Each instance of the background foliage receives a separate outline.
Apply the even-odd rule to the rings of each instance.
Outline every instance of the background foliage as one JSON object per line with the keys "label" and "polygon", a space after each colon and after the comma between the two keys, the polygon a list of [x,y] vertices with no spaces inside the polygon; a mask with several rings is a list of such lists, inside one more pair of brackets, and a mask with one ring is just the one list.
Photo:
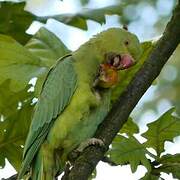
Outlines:
{"label": "background foliage", "polygon": [[[48,12],[44,15],[37,14],[32,11],[27,11],[29,2],[17,1],[0,2],[0,166],[4,169],[6,157],[16,170],[20,168],[23,146],[31,119],[31,115],[39,94],[44,79],[51,66],[56,62],[58,58],[70,52],[64,43],[53,33],[45,28],[41,28],[33,35],[25,33],[33,21],[48,24],[49,19],[55,19],[57,25],[59,22],[85,30],[89,28],[89,20],[102,24],[107,22],[110,15],[116,15],[117,24],[121,26],[124,24],[128,25],[129,29],[139,35],[140,39],[151,38],[161,34],[170,17],[172,10],[176,3],[175,0],[166,1],[160,0],[150,0],[146,1],[140,0],[135,0],[131,1],[127,0],[116,0],[113,4],[102,7],[90,9],[93,3],[89,0],[80,0],[78,4],[79,11],[74,13],[70,12],[68,13],[48,14]],[[174,178],[180,178],[178,170],[180,166],[180,155],[163,154],[165,147],[165,142],[169,141],[173,142],[174,137],[179,136],[180,130],[180,120],[178,116],[180,113],[180,100],[178,97],[180,77],[180,65],[179,61],[180,53],[180,46],[179,46],[157,80],[156,85],[150,88],[151,95],[147,94],[145,96],[134,111],[132,115],[133,120],[130,119],[114,140],[111,148],[107,155],[117,164],[123,165],[130,164],[133,173],[137,170],[138,165],[144,165],[148,171],[143,179],[158,179],[161,172],[172,173]],[[142,44],[144,48],[144,60],[152,48],[152,43],[150,41]],[[145,122],[149,121],[155,121],[148,124],[148,130],[145,132],[141,130],[141,126]],[[142,143],[134,135],[140,133],[147,141]],[[176,110],[170,109],[160,117],[160,114],[172,106],[176,106]],[[152,15],[151,20],[147,20],[147,15]],[[34,7],[39,5],[34,0]],[[155,152],[148,149],[149,147],[153,148]],[[140,128],[135,124],[134,120],[138,123]],[[41,4],[48,4],[45,0]],[[171,115],[174,111],[177,115]],[[129,74],[130,79],[133,74]],[[156,121],[151,118],[156,117]],[[61,28],[58,33],[61,33]]]}

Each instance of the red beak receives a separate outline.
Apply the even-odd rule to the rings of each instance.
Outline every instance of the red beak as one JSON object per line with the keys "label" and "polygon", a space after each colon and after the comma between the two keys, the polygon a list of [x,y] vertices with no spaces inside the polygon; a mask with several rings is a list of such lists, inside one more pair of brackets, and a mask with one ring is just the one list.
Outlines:
{"label": "red beak", "polygon": [[130,55],[126,54],[124,55],[122,55],[121,58],[120,64],[118,68],[119,69],[127,69],[135,64],[135,61],[134,60]]}

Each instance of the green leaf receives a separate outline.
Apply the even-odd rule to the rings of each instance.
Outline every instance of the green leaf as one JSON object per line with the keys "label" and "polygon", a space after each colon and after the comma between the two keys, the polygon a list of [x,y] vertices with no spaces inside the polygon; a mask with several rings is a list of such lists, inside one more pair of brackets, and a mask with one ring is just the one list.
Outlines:
{"label": "green leaf", "polygon": [[16,92],[21,90],[25,88],[30,80],[31,78],[40,76],[44,72],[46,68],[41,65],[41,60],[37,57],[35,56],[31,53],[25,48],[13,39],[9,37],[4,35],[0,35],[0,84],[4,82],[5,80],[10,79],[10,88],[14,91]]}
{"label": "green leaf", "polygon": [[172,155],[171,154],[167,154],[167,155],[162,156],[160,160],[160,163],[163,165],[158,168],[159,172],[164,172],[170,174],[168,173],[172,173],[173,177],[179,179],[180,179],[180,154],[176,154]]}
{"label": "green leaf", "polygon": [[35,89],[36,95],[38,96],[41,90],[42,86],[43,83],[50,68],[55,64],[58,59],[65,55],[70,53],[70,51],[59,38],[45,28],[41,28],[31,39],[25,46],[32,54],[38,57],[41,61],[41,63],[44,67],[45,68],[43,72],[38,78]]}
{"label": "green leaf", "polygon": [[104,23],[105,23],[105,15],[112,15],[116,14],[117,15],[121,15],[122,13],[123,8],[122,5],[112,5],[114,6],[109,6],[101,8],[95,9],[84,9],[80,12],[76,14],[65,14],[50,16],[45,17],[41,17],[37,18],[38,20],[42,22],[47,22],[45,21],[49,18],[57,19],[56,20],[72,26],[74,26],[82,29],[87,30],[87,24],[86,20],[92,20],[97,22],[101,24]]}
{"label": "green leaf", "polygon": [[147,139],[147,140],[144,144],[145,146],[154,148],[156,150],[158,158],[160,155],[164,150],[164,142],[167,141],[173,141],[173,138],[179,135],[180,135],[180,118],[177,117],[172,115],[173,111],[174,113],[174,108],[171,108],[165,113],[155,121],[147,125],[149,129],[144,133],[141,135]]}
{"label": "green leaf", "polygon": [[8,117],[4,117],[4,121],[2,122],[1,120],[0,125],[0,153],[1,151],[0,160],[1,166],[4,167],[5,158],[7,158],[9,162],[10,162],[13,166],[17,171],[20,167],[22,158],[22,150],[23,152],[22,145],[24,145],[24,144],[27,134],[31,120],[31,116],[33,108],[33,106],[29,104],[30,100],[22,105],[22,108],[18,110],[12,114]]}
{"label": "green leaf", "polygon": [[[25,32],[32,22],[34,20],[40,21],[46,23],[46,22],[49,18],[53,18],[63,23],[80,28],[86,30],[87,30],[87,24],[86,20],[92,20],[97,22],[101,24],[106,22],[105,21],[105,15],[115,15],[113,14],[121,15],[123,9],[122,5],[118,5],[110,6],[105,7],[96,9],[85,9],[81,10],[81,12],[74,14],[63,14],[51,16],[43,17],[38,17],[28,12],[24,11],[24,7],[25,3],[24,2],[20,3],[5,2],[1,2],[0,13],[0,33],[9,35],[13,37],[18,41],[23,44],[25,44],[31,36],[25,33]],[[8,11],[8,16],[7,14]]]}
{"label": "green leaf", "polygon": [[132,172],[134,173],[137,169],[138,165],[142,164],[143,165],[150,171],[151,170],[151,166],[150,163],[146,157],[145,154],[148,153],[148,152],[145,147],[141,144],[132,136],[131,136],[128,138],[124,137],[120,135],[117,135],[112,144],[112,147],[109,152],[110,156],[110,157],[112,160],[114,162],[118,164],[123,165],[129,163],[131,167]]}
{"label": "green leaf", "polygon": [[[97,22],[101,24],[106,22],[105,21],[105,15],[122,15],[123,8],[122,5],[116,5],[95,9],[85,9],[81,10],[81,12],[74,14],[68,13],[70,14],[63,14],[51,16],[42,17],[38,17],[30,13],[25,11],[24,8],[25,3],[23,2],[19,3],[5,2],[1,2],[0,15],[0,33],[6,34],[11,36],[15,38],[18,41],[24,44],[27,42],[27,41],[31,36],[25,33],[26,29],[29,27],[33,20],[41,21],[42,22],[46,23],[46,21],[50,18],[56,19],[56,20],[69,25],[77,27],[82,29],[87,30],[87,24],[86,20],[92,20]],[[88,0],[84,1],[83,2],[87,3],[87,1]],[[7,13],[8,11],[8,15],[7,17]]]}
{"label": "green leaf", "polygon": [[10,89],[10,80],[5,80],[0,86],[0,114],[1,114],[6,117],[17,111],[18,103],[23,101],[26,100],[32,96],[32,94],[27,92],[30,87],[30,85],[28,86],[24,89],[18,92],[15,92]]}
{"label": "green leaf", "polygon": [[160,176],[159,178],[160,174],[159,175],[155,175],[150,172],[147,172],[144,177],[143,177],[139,180],[161,180]]}
{"label": "green leaf", "polygon": [[83,6],[89,3],[90,0],[80,0],[80,1]]}
{"label": "green leaf", "polygon": [[91,175],[88,179],[88,180],[92,180],[96,178],[97,172],[96,168],[95,168]]}
{"label": "green leaf", "polygon": [[5,164],[5,160],[3,156],[3,155],[0,154],[0,169],[3,168],[4,168]]}
{"label": "green leaf", "polygon": [[[13,91],[18,91],[24,88],[32,77],[40,77],[40,83],[38,83],[39,87],[38,89],[41,89],[42,82],[43,82],[46,75],[50,68],[57,60],[57,59],[66,54],[70,52],[63,43],[55,35],[44,28],[41,28],[39,32],[26,44],[25,48],[19,44],[14,40],[8,36],[0,35],[0,47],[2,47],[0,50],[0,69],[1,71],[0,78],[1,76],[0,83],[7,79],[12,79],[11,83]],[[26,48],[28,48],[28,52]]]}
{"label": "green leaf", "polygon": [[30,40],[25,46],[32,54],[37,56],[40,60],[41,59],[43,65],[47,67],[51,67],[59,58],[69,53],[70,53],[70,51],[58,37],[54,34],[46,29],[47,28],[42,27]]}
{"label": "green leaf", "polygon": [[[0,160],[0,166],[4,168],[5,162],[5,158],[7,158],[17,171],[19,167],[20,167],[22,155],[22,149],[20,145],[24,144],[24,141],[27,134],[31,116],[31,112],[29,112],[28,105],[23,105],[28,103],[27,102],[31,103],[31,99],[33,98],[33,94],[29,92],[26,91],[32,86],[28,85],[25,89],[15,92],[10,88],[11,81],[8,79],[3,82],[0,86],[0,115],[1,119],[0,124],[0,153],[1,151]],[[29,105],[31,109],[32,111],[32,107]],[[20,109],[21,107],[22,105],[22,109]]]}
{"label": "green leaf", "polygon": [[24,7],[25,3],[24,2],[20,3],[5,2],[1,2],[0,5],[0,33],[12,36],[14,38],[18,41],[24,45],[31,36],[25,33],[26,29],[29,27],[32,22],[36,17],[28,12],[24,11]]}
{"label": "green leaf", "polygon": [[137,124],[135,123],[131,117],[129,117],[128,120],[123,126],[120,131],[120,133],[126,133],[128,135],[132,135],[136,133],[139,133],[139,128]]}

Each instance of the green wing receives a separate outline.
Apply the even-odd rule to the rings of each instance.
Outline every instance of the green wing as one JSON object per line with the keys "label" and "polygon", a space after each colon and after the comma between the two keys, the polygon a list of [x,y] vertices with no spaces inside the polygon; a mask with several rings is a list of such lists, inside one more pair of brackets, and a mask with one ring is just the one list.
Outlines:
{"label": "green wing", "polygon": [[42,91],[35,109],[28,135],[25,145],[23,157],[23,161],[21,170],[19,174],[19,180],[25,174],[29,167],[40,146],[43,142],[56,118],[64,109],[68,104],[76,88],[77,82],[77,78],[76,73],[73,66],[73,60],[71,55],[61,58],[57,63],[49,72],[43,86]]}

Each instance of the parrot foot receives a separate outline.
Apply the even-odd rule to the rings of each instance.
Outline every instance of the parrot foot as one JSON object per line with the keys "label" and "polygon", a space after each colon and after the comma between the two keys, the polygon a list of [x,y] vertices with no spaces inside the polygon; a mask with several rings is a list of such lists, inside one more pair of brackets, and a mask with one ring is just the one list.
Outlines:
{"label": "parrot foot", "polygon": [[62,180],[67,180],[68,178],[69,172],[70,174],[70,169],[71,165],[70,162],[67,162],[64,169],[64,174],[61,179]]}
{"label": "parrot foot", "polygon": [[83,152],[84,149],[91,145],[98,145],[102,147],[103,145],[104,147],[104,143],[103,140],[96,138],[92,138],[88,139],[80,144],[78,148],[73,150],[70,154],[69,152],[68,158],[70,162],[73,162],[77,159],[81,152]]}
{"label": "parrot foot", "polygon": [[91,145],[95,145],[104,146],[104,142],[100,139],[96,138],[92,138],[88,139],[80,144],[78,148],[76,150],[77,152],[81,152],[87,147]]}

